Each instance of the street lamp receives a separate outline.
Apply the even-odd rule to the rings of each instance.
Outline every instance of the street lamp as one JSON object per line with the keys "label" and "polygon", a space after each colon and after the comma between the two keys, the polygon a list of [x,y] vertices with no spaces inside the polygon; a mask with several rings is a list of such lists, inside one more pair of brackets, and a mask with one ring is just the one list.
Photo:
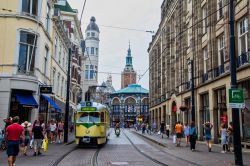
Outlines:
{"label": "street lamp", "polygon": [[193,59],[188,59],[188,65],[190,65],[191,69],[191,117],[193,122],[195,122],[195,95],[194,97],[195,93],[194,95],[195,88],[193,87],[195,87],[194,83],[195,85],[194,78],[194,66]]}

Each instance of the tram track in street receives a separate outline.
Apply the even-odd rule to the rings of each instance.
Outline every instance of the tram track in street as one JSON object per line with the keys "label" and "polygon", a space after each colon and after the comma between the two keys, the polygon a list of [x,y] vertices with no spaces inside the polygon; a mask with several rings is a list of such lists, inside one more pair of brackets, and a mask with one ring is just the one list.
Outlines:
{"label": "tram track in street", "polygon": [[[89,147],[82,148],[76,147],[73,148],[58,159],[54,162],[52,166],[60,166],[62,164],[63,166],[63,161],[68,159],[66,158],[71,156],[69,155],[74,155],[71,153],[82,153],[87,152],[85,153],[89,152],[87,153],[91,152],[88,150],[94,150],[91,154],[87,155],[87,159],[84,159],[85,161],[88,160],[90,161],[90,165],[93,166],[99,166],[98,161],[98,155],[101,149],[100,147],[95,148]],[[79,151],[80,152],[75,152],[75,151]],[[84,154],[85,156],[86,158],[86,154]],[[75,165],[80,165],[78,164],[77,164]],[[73,163],[72,165],[74,165]]]}
{"label": "tram track in street", "polygon": [[174,158],[185,162],[196,166],[203,166],[200,164],[196,163],[189,160],[184,159],[173,154],[167,152],[161,149],[165,146],[163,146],[160,144],[146,138],[135,132],[132,133],[134,133],[144,140],[144,141],[152,143],[150,144],[154,146],[158,149],[158,150],[165,154]]}
{"label": "tram track in street", "polygon": [[159,165],[164,166],[168,166],[168,164],[166,164],[154,158],[153,158],[147,154],[141,151],[133,142],[127,135],[123,130],[122,131],[124,135],[128,140],[134,148],[135,149],[142,155],[148,159]]}

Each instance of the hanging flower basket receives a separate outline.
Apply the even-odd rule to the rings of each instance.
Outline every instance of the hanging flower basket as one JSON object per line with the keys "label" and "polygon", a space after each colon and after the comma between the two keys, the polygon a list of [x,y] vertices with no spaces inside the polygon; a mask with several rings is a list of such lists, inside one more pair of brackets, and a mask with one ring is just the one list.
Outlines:
{"label": "hanging flower basket", "polygon": [[178,108],[182,111],[187,111],[188,109],[188,107],[186,106],[181,106]]}

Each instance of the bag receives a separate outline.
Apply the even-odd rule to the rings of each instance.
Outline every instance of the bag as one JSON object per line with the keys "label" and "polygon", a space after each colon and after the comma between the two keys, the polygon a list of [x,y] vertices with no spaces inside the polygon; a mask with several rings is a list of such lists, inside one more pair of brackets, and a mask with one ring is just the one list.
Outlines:
{"label": "bag", "polygon": [[175,145],[176,141],[176,135],[173,135],[173,142]]}
{"label": "bag", "polygon": [[48,138],[46,137],[43,141],[43,149],[45,153],[47,150],[48,142]]}

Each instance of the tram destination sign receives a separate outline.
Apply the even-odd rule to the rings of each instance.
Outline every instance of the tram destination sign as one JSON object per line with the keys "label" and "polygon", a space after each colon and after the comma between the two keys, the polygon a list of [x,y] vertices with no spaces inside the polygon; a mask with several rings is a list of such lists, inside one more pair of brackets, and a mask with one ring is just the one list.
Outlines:
{"label": "tram destination sign", "polygon": [[96,111],[96,108],[94,107],[83,107],[82,106],[81,111]]}
{"label": "tram destination sign", "polygon": [[232,108],[244,108],[245,106],[244,102],[243,89],[229,89],[229,107]]}

